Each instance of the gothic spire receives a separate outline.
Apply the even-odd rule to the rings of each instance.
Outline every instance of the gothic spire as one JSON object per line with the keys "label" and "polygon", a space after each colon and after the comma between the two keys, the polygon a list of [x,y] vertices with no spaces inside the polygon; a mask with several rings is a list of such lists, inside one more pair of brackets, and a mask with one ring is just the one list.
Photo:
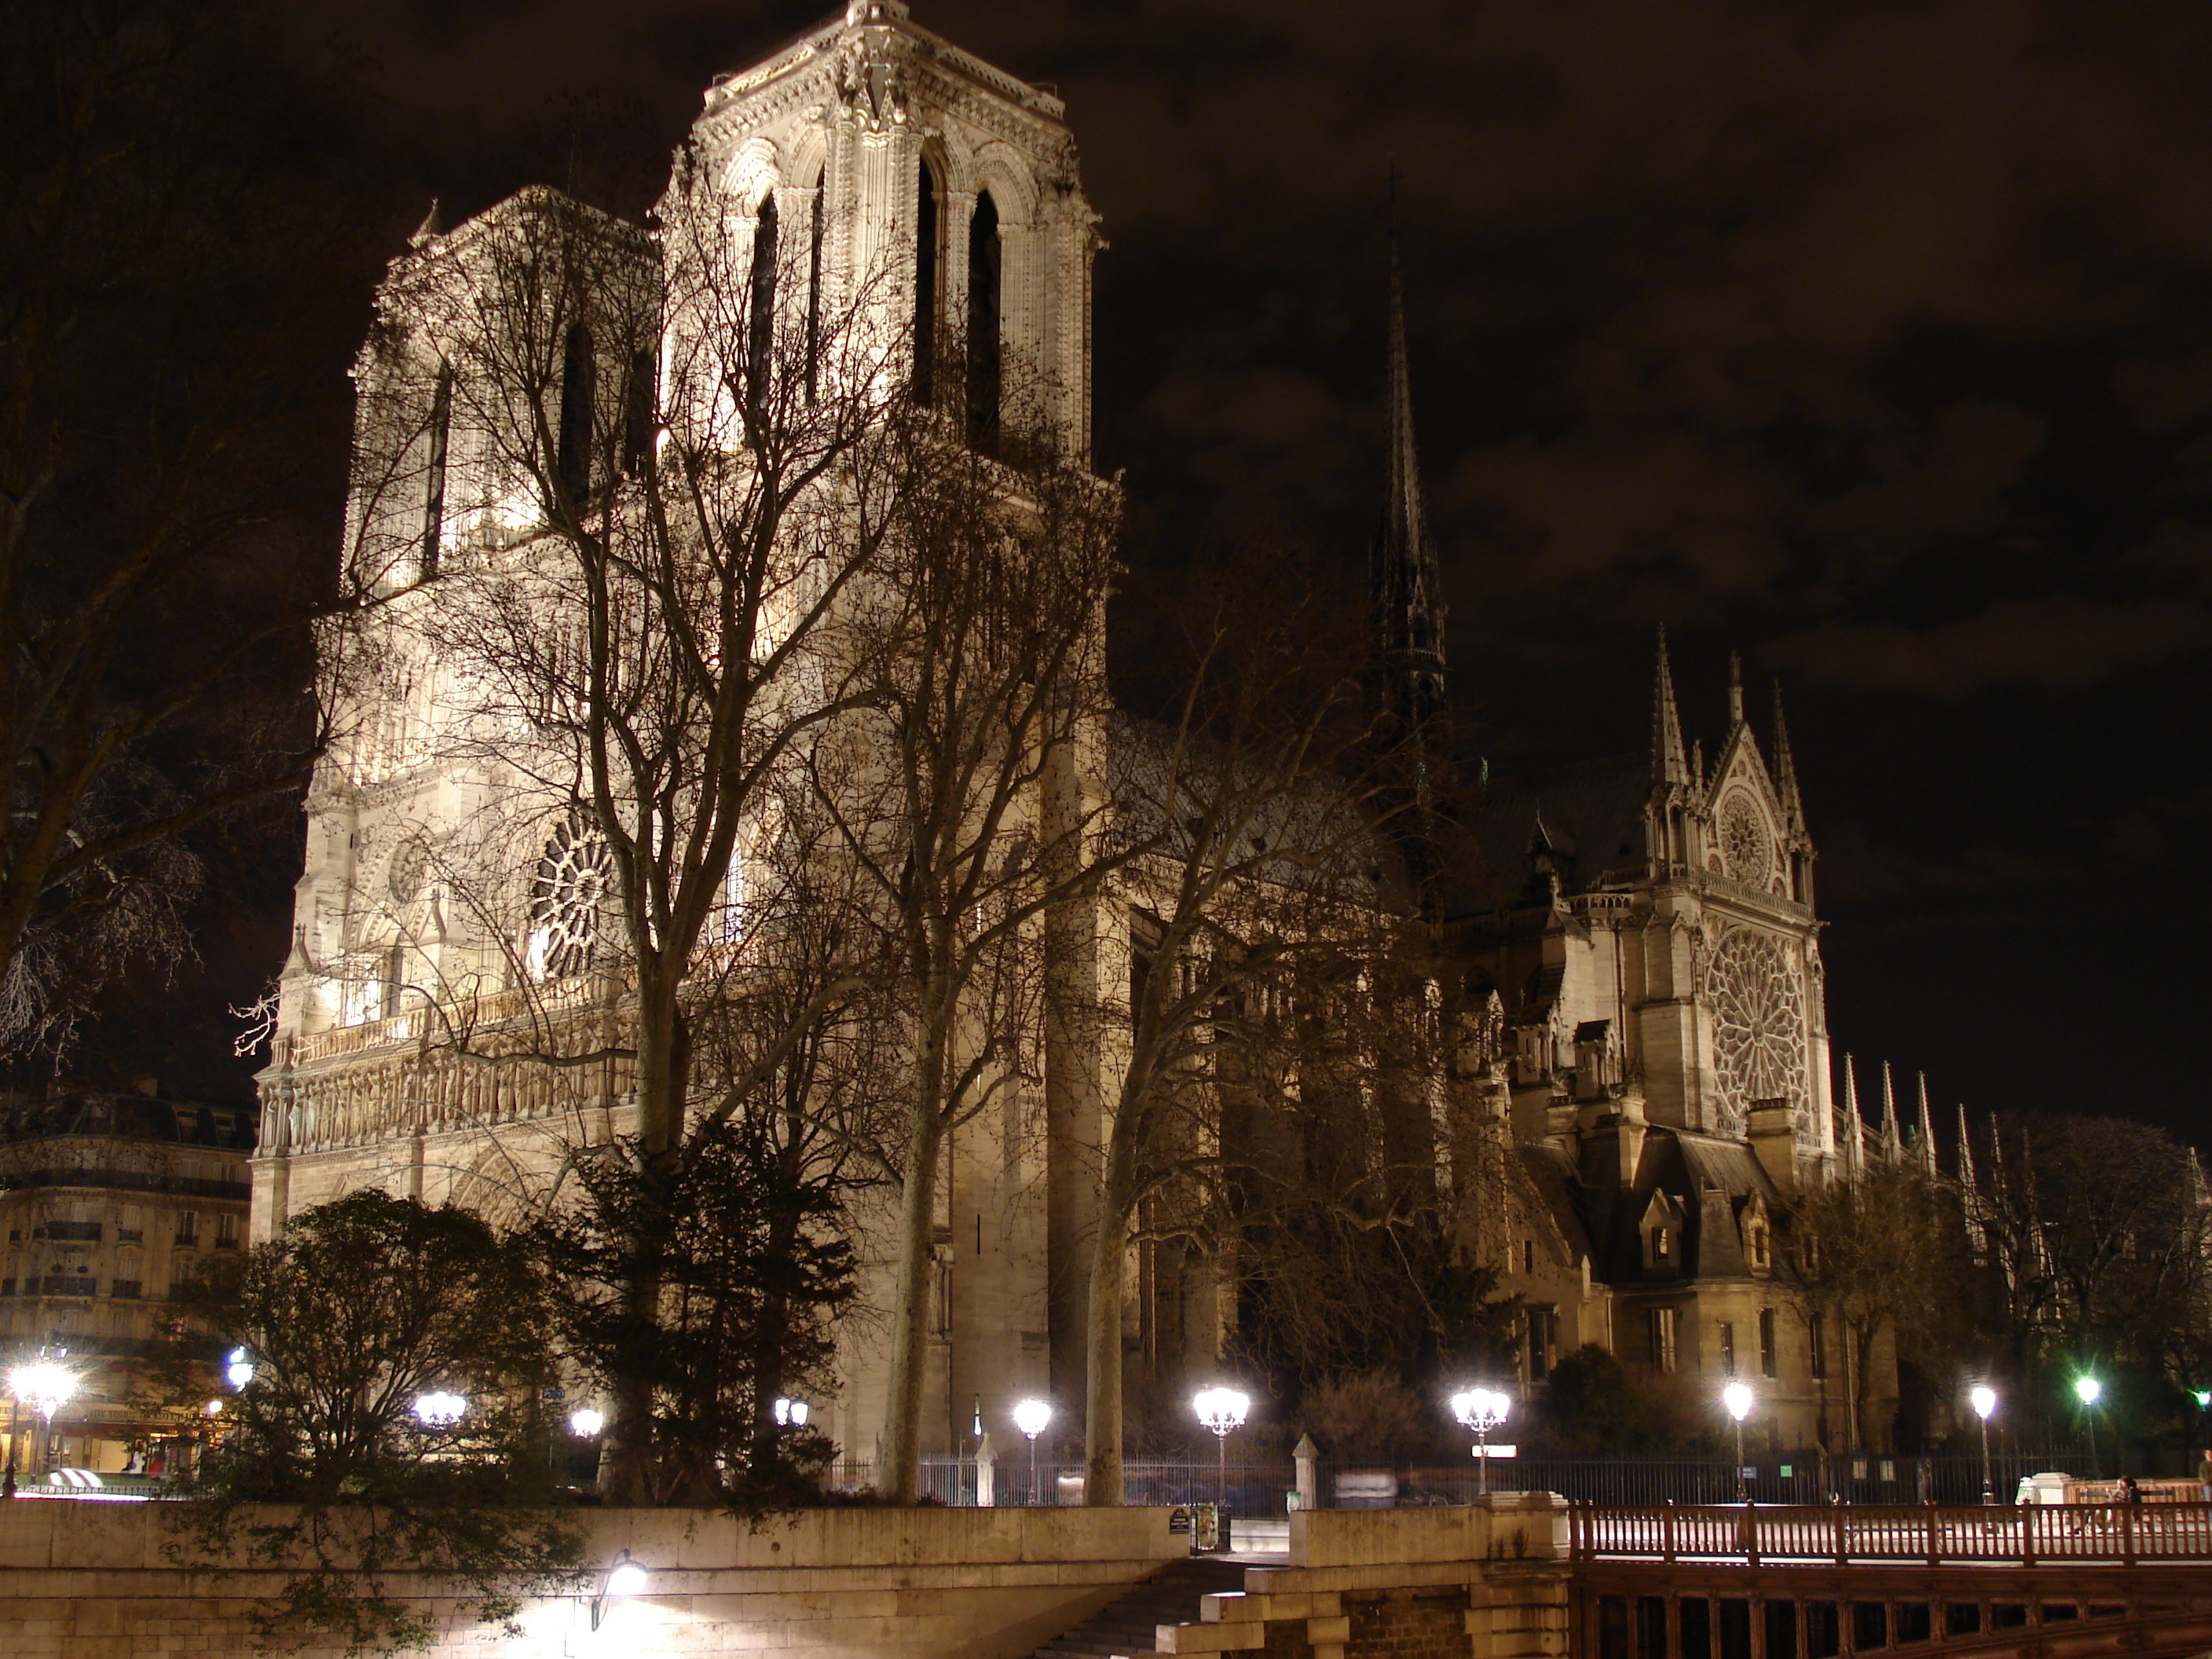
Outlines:
{"label": "gothic spire", "polygon": [[1957,1164],[1959,1183],[1963,1193],[1972,1197],[1977,1191],[1977,1181],[1971,1146],[1968,1118],[1966,1105],[1962,1101],[1958,1107],[1959,1150]]}
{"label": "gothic spire", "polygon": [[1652,765],[1655,782],[1664,784],[1687,784],[1690,775],[1672,677],[1665,628],[1662,624],[1658,633],[1653,725]]}
{"label": "gothic spire", "polygon": [[1773,690],[1773,746],[1775,767],[1774,781],[1788,831],[1794,836],[1802,836],[1805,829],[1804,813],[1785,720],[1781,687],[1778,680]]}
{"label": "gothic spire", "polygon": [[1916,1133],[1917,1161],[1925,1175],[1932,1179],[1938,1174],[1930,1099],[1925,1072],[1918,1073],[1919,1121]]}
{"label": "gothic spire", "polygon": [[1881,1081],[1884,1121],[1881,1131],[1881,1147],[1885,1163],[1893,1166],[1902,1163],[1902,1146],[1898,1110],[1896,1105],[1890,1063],[1886,1060],[1882,1062]]}
{"label": "gothic spire", "polygon": [[1729,731],[1731,734],[1746,721],[1742,676],[1741,652],[1732,651],[1730,654],[1730,678],[1729,690]]}
{"label": "gothic spire", "polygon": [[1437,551],[1425,520],[1413,425],[1402,273],[1395,224],[1390,234],[1390,295],[1389,324],[1388,459],[1384,511],[1371,554],[1370,592],[1385,706],[1402,734],[1420,730],[1441,716],[1444,707],[1444,608],[1440,593]]}
{"label": "gothic spire", "polygon": [[1854,1177],[1862,1173],[1864,1166],[1864,1127],[1856,1085],[1854,1063],[1851,1056],[1846,1054],[1844,1058],[1845,1100],[1848,1135],[1845,1154],[1847,1171]]}

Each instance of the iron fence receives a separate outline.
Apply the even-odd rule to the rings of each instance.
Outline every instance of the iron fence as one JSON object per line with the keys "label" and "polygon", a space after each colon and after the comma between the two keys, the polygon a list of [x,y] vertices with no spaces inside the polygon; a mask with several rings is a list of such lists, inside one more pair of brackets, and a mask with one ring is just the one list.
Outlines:
{"label": "iron fence", "polygon": [[[1721,1459],[1573,1458],[1519,1457],[1491,1461],[1487,1485],[1494,1492],[1544,1489],[1577,1503],[1617,1506],[1735,1504],[1745,1498],[1761,1504],[1978,1504],[1983,1497],[1984,1462],[1978,1455],[1907,1456],[1877,1453],[1828,1456],[1815,1450],[1753,1458],[1741,1480],[1735,1463]],[[1289,1461],[1243,1462],[1128,1459],[1124,1463],[1125,1501],[1134,1505],[1166,1505],[1225,1501],[1239,1517],[1281,1517],[1297,1488],[1297,1468]],[[1476,1498],[1483,1482],[1473,1459],[1450,1466],[1412,1466],[1343,1460],[1318,1464],[1316,1504],[1327,1508],[1389,1508],[1463,1504]],[[1034,1467],[1023,1451],[999,1456],[994,1470],[993,1502],[999,1506],[1072,1505],[1085,1502],[1085,1470],[1081,1462],[1040,1459]],[[2094,1473],[2090,1458],[2078,1449],[1994,1454],[1988,1462],[1992,1498],[2010,1504],[2029,1474],[2056,1473],[2084,1479]],[[978,1502],[978,1471],[971,1456],[923,1458],[921,1491],[927,1500],[954,1506]],[[847,1460],[831,1466],[823,1480],[830,1490],[855,1492],[876,1487],[876,1467],[868,1460]],[[2147,1474],[2194,1473],[2178,1468],[2141,1471]]]}

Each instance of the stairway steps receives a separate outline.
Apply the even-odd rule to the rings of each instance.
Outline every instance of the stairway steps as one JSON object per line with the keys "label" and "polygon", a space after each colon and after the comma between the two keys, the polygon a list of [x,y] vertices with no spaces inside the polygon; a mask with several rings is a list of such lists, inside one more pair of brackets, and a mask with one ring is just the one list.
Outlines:
{"label": "stairway steps", "polygon": [[1036,1650],[1031,1659],[1106,1659],[1155,1653],[1158,1626],[1197,1622],[1201,1595],[1242,1589],[1244,1568],[1235,1564],[1200,1558],[1170,1564],[1084,1623],[1051,1639]]}

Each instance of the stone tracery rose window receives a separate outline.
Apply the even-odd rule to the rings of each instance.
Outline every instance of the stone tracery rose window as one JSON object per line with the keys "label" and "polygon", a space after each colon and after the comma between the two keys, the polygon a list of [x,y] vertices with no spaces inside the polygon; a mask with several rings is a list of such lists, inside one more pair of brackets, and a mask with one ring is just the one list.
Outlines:
{"label": "stone tracery rose window", "polygon": [[531,977],[537,980],[569,978],[583,973],[589,964],[611,870],[611,857],[603,835],[574,813],[556,829],[539,860],[532,884],[526,963]]}
{"label": "stone tracery rose window", "polygon": [[1724,1133],[1742,1134],[1753,1102],[1786,1100],[1797,1117],[1803,1117],[1806,1068],[1805,997],[1802,974],[1782,941],[1746,927],[1729,931],[1714,953],[1705,980],[1719,1087],[1716,1127]]}
{"label": "stone tracery rose window", "polygon": [[1751,801],[1740,793],[1730,797],[1722,810],[1719,836],[1727,874],[1737,880],[1761,886],[1771,884],[1775,866],[1773,846],[1762,816]]}

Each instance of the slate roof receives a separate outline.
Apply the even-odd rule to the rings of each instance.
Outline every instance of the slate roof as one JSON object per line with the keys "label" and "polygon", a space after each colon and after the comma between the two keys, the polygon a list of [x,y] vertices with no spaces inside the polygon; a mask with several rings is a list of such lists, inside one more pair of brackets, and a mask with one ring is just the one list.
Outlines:
{"label": "slate roof", "polygon": [[1613,757],[1492,793],[1483,805],[1474,827],[1484,860],[1506,892],[1492,895],[1492,902],[1513,898],[1531,877],[1530,849],[1540,832],[1547,844],[1573,860],[1571,888],[1591,881],[1604,870],[1641,862],[1646,857],[1643,815],[1650,791],[1650,763],[1645,756]]}

